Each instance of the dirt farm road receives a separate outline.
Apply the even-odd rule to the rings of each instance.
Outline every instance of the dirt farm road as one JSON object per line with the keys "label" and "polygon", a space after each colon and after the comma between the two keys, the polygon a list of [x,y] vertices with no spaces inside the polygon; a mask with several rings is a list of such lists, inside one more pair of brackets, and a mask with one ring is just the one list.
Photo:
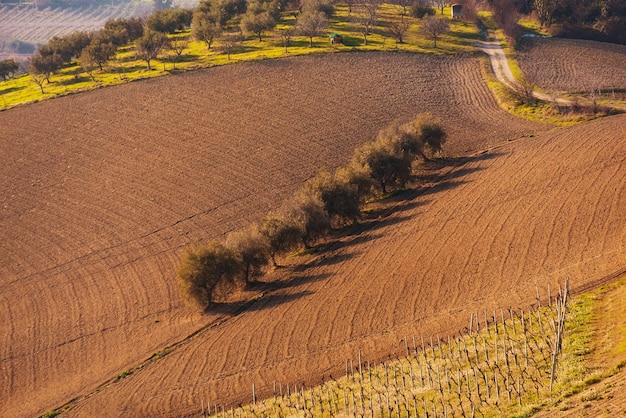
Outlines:
{"label": "dirt farm road", "polygon": [[[519,91],[524,88],[514,76],[508,63],[506,55],[501,45],[498,37],[494,33],[493,37],[489,36],[486,41],[480,41],[475,46],[489,57],[491,66],[498,81],[513,91]],[[573,101],[561,98],[556,98],[544,93],[533,91],[532,94],[535,99],[546,101],[556,101],[557,105],[571,106]]]}

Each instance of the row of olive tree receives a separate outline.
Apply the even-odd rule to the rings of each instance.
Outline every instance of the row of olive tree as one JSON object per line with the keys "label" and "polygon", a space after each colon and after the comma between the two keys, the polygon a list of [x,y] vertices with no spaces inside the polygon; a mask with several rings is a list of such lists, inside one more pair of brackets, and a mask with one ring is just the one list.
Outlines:
{"label": "row of olive tree", "polygon": [[[313,46],[313,38],[322,35],[334,13],[333,2],[328,0],[202,0],[194,10],[180,9],[170,9],[156,10],[147,18],[114,19],[107,21],[103,29],[93,33],[78,31],[63,37],[55,37],[41,47],[30,60],[29,69],[33,80],[44,93],[43,82],[50,83],[50,76],[77,58],[81,69],[95,81],[94,72],[98,68],[101,72],[105,64],[115,57],[119,48],[130,43],[134,43],[136,56],[146,62],[148,70],[152,69],[151,61],[157,58],[166,48],[174,52],[174,67],[188,45],[188,37],[166,35],[191,27],[194,40],[205,42],[210,50],[215,40],[220,39],[220,52],[228,54],[229,60],[231,53],[241,41],[243,32],[252,35],[261,41],[266,33],[274,29],[284,13],[289,13],[296,17],[296,25],[280,30],[280,36],[287,51],[292,36],[301,35],[309,38],[309,46]],[[362,0],[358,14],[353,17],[353,21],[362,33],[365,45],[372,29],[377,23],[377,10],[383,0]],[[426,16],[422,21],[421,32],[432,39],[436,48],[437,36],[449,30],[449,22],[447,18]],[[401,20],[389,22],[388,32],[401,44],[411,23],[403,17],[407,11],[403,9]],[[7,61],[7,70],[1,73],[5,78],[13,73]],[[410,4],[412,0],[406,0],[405,6]]]}
{"label": "row of olive tree", "polygon": [[117,53],[117,47],[121,46],[142,36],[144,31],[144,24],[142,20],[137,18],[129,19],[112,19],[106,22],[104,28],[94,33],[81,31],[77,31],[63,37],[54,37],[40,48],[29,61],[29,71],[33,79],[40,87],[43,94],[43,81],[50,82],[51,75],[73,60],[78,58],[81,65],[91,75],[94,66],[99,66],[101,70],[103,65]]}
{"label": "row of olive tree", "polygon": [[206,43],[209,50],[217,39],[232,40],[236,34],[240,38],[243,33],[255,36],[261,42],[266,33],[274,29],[284,13],[289,13],[296,17],[297,21],[296,25],[280,32],[287,47],[291,36],[302,35],[310,38],[310,45],[312,45],[312,38],[321,35],[323,29],[328,26],[328,20],[334,13],[334,7],[331,1],[324,0],[201,0],[193,13],[192,37],[196,40]]}
{"label": "row of olive tree", "polygon": [[156,10],[145,20],[140,18],[116,19],[109,19],[101,30],[94,32],[77,31],[62,37],[55,37],[39,48],[29,62],[29,71],[43,92],[43,81],[50,82],[50,76],[65,65],[77,60],[83,70],[94,80],[93,72],[97,68],[102,70],[104,65],[116,55],[119,48],[135,41],[135,49],[137,57],[145,60],[149,70],[151,60],[155,59],[162,50],[170,45],[167,35],[187,28],[191,25],[192,11],[184,9],[166,9]]}
{"label": "row of olive tree", "polygon": [[201,308],[207,308],[212,303],[215,289],[244,286],[255,281],[268,265],[278,266],[277,257],[303,248],[308,248],[328,236],[332,230],[352,224],[360,219],[362,207],[367,200],[404,187],[411,177],[415,164],[431,158],[440,152],[446,139],[446,133],[437,119],[426,113],[403,124],[397,122],[380,131],[377,139],[356,149],[350,163],[332,173],[322,170],[302,187],[283,207],[266,215],[259,223],[252,224],[244,230],[230,233],[223,243],[215,241],[186,249],[177,276],[181,294],[186,301]]}

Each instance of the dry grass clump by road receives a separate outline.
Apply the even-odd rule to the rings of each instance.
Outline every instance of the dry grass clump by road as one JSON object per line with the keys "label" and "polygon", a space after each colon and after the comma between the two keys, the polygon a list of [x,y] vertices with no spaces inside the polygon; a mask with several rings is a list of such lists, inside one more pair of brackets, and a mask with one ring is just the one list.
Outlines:
{"label": "dry grass clump by road", "polygon": [[535,83],[540,87],[549,91],[571,93],[579,92],[589,95],[591,91],[600,89],[605,95],[610,95],[613,89],[622,98],[626,87],[626,46],[589,41],[551,38],[528,38],[523,41],[521,50],[517,55],[518,63],[526,78]]}
{"label": "dry grass clump by road", "polygon": [[[440,57],[390,53],[364,53],[306,57],[233,65],[108,88],[0,112],[0,178],[1,214],[0,300],[5,308],[0,313],[2,380],[9,383],[0,385],[0,415],[33,416],[90,392],[110,378],[114,379],[146,358],[203,327],[230,317],[236,307],[226,306],[204,317],[182,305],[174,278],[182,247],[198,241],[207,241],[243,227],[279,205],[323,166],[332,169],[346,163],[357,146],[374,138],[380,128],[397,118],[405,119],[425,110],[441,116],[448,132],[447,156],[457,156],[546,130],[549,126],[522,121],[501,111],[483,82],[479,63],[471,56]],[[164,404],[154,403],[158,411],[183,411],[176,397]],[[225,384],[222,390],[235,394],[248,383],[245,378]],[[238,343],[230,346],[226,338],[223,353],[248,351]],[[277,344],[305,348],[307,341],[287,339]],[[263,343],[250,359],[256,364],[265,350]],[[146,407],[139,401],[134,412]],[[272,349],[267,358],[277,356]]]}
{"label": "dry grass clump by road", "polygon": [[180,414],[200,413],[199,399],[211,399],[229,405],[249,401],[253,382],[259,393],[271,393],[273,382],[313,385],[346,372],[343,362],[361,350],[364,357],[377,363],[406,349],[401,341],[408,335],[452,335],[463,329],[471,312],[497,309],[503,306],[522,307],[534,300],[536,286],[555,285],[567,276],[574,290],[591,286],[621,269],[626,261],[622,250],[626,242],[624,178],[626,151],[622,133],[626,127],[625,116],[616,116],[514,142],[471,158],[453,161],[444,170],[425,174],[422,180],[438,183],[395,198],[388,206],[371,209],[370,217],[323,248],[332,251],[287,258],[294,266],[279,269],[251,302],[221,306],[210,314],[213,324],[158,361],[144,366],[130,376],[73,405],[73,413],[88,417],[106,406],[112,414],[132,410],[141,415],[158,415],[170,410]]}

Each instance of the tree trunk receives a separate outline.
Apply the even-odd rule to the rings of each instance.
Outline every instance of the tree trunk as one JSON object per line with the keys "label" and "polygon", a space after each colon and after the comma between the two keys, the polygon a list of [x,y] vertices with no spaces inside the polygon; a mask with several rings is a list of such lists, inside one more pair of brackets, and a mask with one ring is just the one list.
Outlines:
{"label": "tree trunk", "polygon": [[312,47],[313,45],[313,38],[311,35],[310,40],[310,42],[309,46]]}
{"label": "tree trunk", "polygon": [[151,70],[151,66],[150,61],[149,59],[146,59],[147,65],[147,69],[150,70]]}

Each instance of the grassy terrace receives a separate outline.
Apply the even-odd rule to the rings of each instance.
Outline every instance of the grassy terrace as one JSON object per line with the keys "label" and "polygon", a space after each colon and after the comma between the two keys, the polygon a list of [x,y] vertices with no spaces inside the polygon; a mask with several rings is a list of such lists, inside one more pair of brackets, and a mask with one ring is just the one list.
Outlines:
{"label": "grassy terrace", "polygon": [[[175,62],[175,53],[166,50],[158,59],[152,61],[152,70],[148,71],[146,63],[136,58],[133,45],[119,48],[117,57],[101,70],[94,71],[95,82],[74,62],[51,76],[50,83],[44,83],[44,95],[28,74],[0,83],[0,109],[5,109],[16,105],[43,100],[76,92],[129,82],[135,80],[161,76],[173,73],[239,62],[320,53],[330,53],[352,51],[389,51],[394,50],[417,53],[448,54],[474,51],[473,43],[481,37],[476,25],[464,21],[450,20],[451,31],[437,39],[437,48],[432,48],[432,41],[419,33],[419,20],[405,15],[411,24],[404,43],[397,43],[388,33],[388,23],[402,18],[402,7],[384,4],[378,9],[378,22],[368,37],[366,46],[359,29],[352,20],[357,14],[356,7],[350,15],[346,5],[338,5],[327,32],[342,34],[345,45],[331,46],[327,37],[314,38],[313,47],[309,47],[309,39],[301,36],[292,37],[290,44],[286,49],[279,30],[295,25],[295,18],[286,14],[273,32],[267,33],[261,42],[254,36],[248,37],[232,51],[229,60],[225,53],[220,52],[220,40],[216,41],[210,50],[202,43],[190,39],[190,29],[170,36],[190,40],[179,61]],[[444,12],[447,17],[451,14],[448,7]]]}

